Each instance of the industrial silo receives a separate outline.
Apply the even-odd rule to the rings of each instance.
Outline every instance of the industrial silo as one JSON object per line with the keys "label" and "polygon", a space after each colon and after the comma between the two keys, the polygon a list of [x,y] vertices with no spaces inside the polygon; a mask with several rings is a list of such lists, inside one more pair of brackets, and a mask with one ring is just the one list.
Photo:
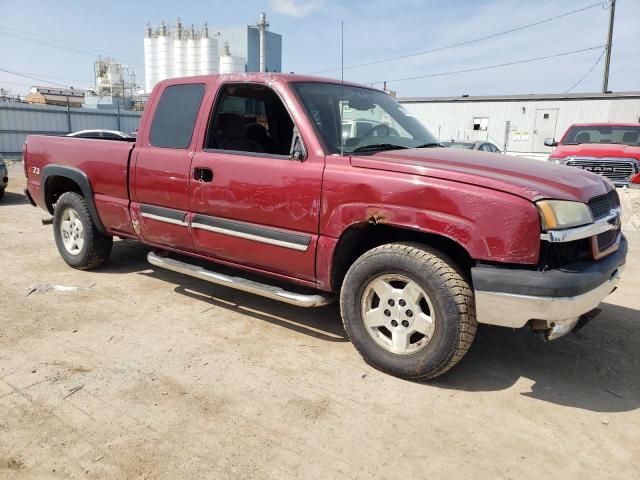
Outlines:
{"label": "industrial silo", "polygon": [[220,56],[220,66],[219,73],[222,74],[245,73],[246,67],[246,61],[244,57],[236,56],[232,56],[230,52],[229,45],[225,44],[222,52]]}
{"label": "industrial silo", "polygon": [[183,29],[181,19],[177,18],[173,33],[173,43],[172,47],[173,55],[173,66],[172,77],[180,77],[185,76],[186,66],[186,46],[183,33]]}
{"label": "industrial silo", "polygon": [[190,29],[187,31],[186,50],[186,68],[185,75],[190,76],[199,75],[200,71],[199,66],[200,61],[199,48],[199,41],[198,36],[192,25]]}
{"label": "industrial silo", "polygon": [[216,38],[210,38],[209,36],[208,25],[205,23],[204,27],[201,33],[199,43],[199,71],[198,73],[202,75],[218,73],[219,67],[218,46],[218,42]]}
{"label": "industrial silo", "polygon": [[150,92],[157,82],[157,45],[151,25],[148,23],[145,28],[144,45],[145,69],[145,91]]}
{"label": "industrial silo", "polygon": [[160,81],[171,77],[172,73],[172,51],[171,38],[168,34],[167,28],[164,22],[162,20],[157,37],[157,61],[158,67],[157,76],[157,80]]}

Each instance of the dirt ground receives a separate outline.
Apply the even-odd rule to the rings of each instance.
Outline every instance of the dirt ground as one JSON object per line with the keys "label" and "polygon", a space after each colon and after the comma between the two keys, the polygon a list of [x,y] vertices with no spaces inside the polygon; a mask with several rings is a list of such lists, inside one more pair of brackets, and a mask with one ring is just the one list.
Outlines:
{"label": "dirt ground", "polygon": [[[144,260],[148,249],[132,241],[116,241],[111,261],[99,270],[84,273],[67,267],[56,251],[50,226],[40,225],[46,213],[27,204],[21,195],[22,169],[12,166],[9,190],[0,205],[0,478],[198,479],[370,478],[577,479],[593,478],[640,479],[640,234],[634,227],[627,230],[631,251],[622,283],[603,305],[603,313],[582,331],[546,344],[529,332],[481,326],[469,355],[450,373],[428,384],[412,383],[384,375],[368,367],[346,340],[336,306],[309,311],[211,285],[152,267]],[[71,291],[45,290],[46,283],[82,288]]]}

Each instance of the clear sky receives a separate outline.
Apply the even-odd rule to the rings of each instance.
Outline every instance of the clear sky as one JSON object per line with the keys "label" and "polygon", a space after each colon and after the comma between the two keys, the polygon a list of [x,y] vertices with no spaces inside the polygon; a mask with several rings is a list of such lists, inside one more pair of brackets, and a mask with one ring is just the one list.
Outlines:
{"label": "clear sky", "polygon": [[[80,88],[91,84],[94,54],[110,55],[137,69],[139,81],[143,85],[143,28],[148,21],[155,25],[161,20],[172,23],[179,15],[185,24],[235,25],[255,24],[259,13],[265,11],[273,31],[283,35],[283,70],[307,73],[335,69],[340,66],[340,20],[344,21],[344,61],[346,66],[424,51],[501,32],[598,3],[594,0],[388,0],[342,1],[333,0],[135,1],[112,0],[108,2],[0,0],[0,68]],[[603,45],[606,40],[609,11],[602,6],[610,3],[606,0],[593,8],[530,28],[468,45],[398,60],[345,70],[345,79],[365,83],[389,81],[389,87],[402,96],[469,95],[520,93],[562,93],[583,77],[601,55],[601,49],[500,68],[404,81],[394,80],[493,65],[546,56]],[[640,90],[640,0],[617,0],[609,89],[616,91]],[[0,86],[24,95],[30,86],[41,82],[0,72]],[[574,91],[599,91],[602,79],[602,60]],[[68,48],[60,49],[48,38],[68,43]],[[339,78],[339,69],[323,74]]]}

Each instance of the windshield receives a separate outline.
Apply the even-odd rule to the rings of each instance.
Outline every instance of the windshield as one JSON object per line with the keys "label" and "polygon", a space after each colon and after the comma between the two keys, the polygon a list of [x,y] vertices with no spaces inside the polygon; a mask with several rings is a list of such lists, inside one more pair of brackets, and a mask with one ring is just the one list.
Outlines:
{"label": "windshield", "polygon": [[439,142],[415,117],[409,115],[395,99],[384,92],[366,88],[324,83],[295,83],[293,85],[313,122],[329,153],[334,154],[340,153],[343,145],[345,155],[366,147],[390,149],[396,146],[400,148],[414,148]]}
{"label": "windshield", "polygon": [[622,144],[632,146],[640,146],[640,126],[631,126],[602,125],[598,126],[574,126],[569,129],[562,142],[565,145],[586,144]]}

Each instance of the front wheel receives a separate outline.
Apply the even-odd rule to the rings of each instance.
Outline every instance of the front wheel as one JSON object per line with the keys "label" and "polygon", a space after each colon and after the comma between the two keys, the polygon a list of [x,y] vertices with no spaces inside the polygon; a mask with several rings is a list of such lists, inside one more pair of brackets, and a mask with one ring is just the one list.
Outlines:
{"label": "front wheel", "polygon": [[465,354],[471,345],[477,328],[473,293],[469,283],[449,257],[434,249],[415,243],[393,243],[374,248],[359,257],[346,274],[340,294],[341,311],[345,329],[350,339],[367,363],[384,372],[403,378],[421,380],[437,377],[453,367]]}
{"label": "front wheel", "polygon": [[102,234],[97,228],[92,219],[85,198],[75,192],[67,192],[62,195],[57,202],[55,207],[53,225],[56,244],[60,254],[67,264],[74,268],[85,270],[100,266],[107,260],[111,252],[113,241],[113,237]]}

